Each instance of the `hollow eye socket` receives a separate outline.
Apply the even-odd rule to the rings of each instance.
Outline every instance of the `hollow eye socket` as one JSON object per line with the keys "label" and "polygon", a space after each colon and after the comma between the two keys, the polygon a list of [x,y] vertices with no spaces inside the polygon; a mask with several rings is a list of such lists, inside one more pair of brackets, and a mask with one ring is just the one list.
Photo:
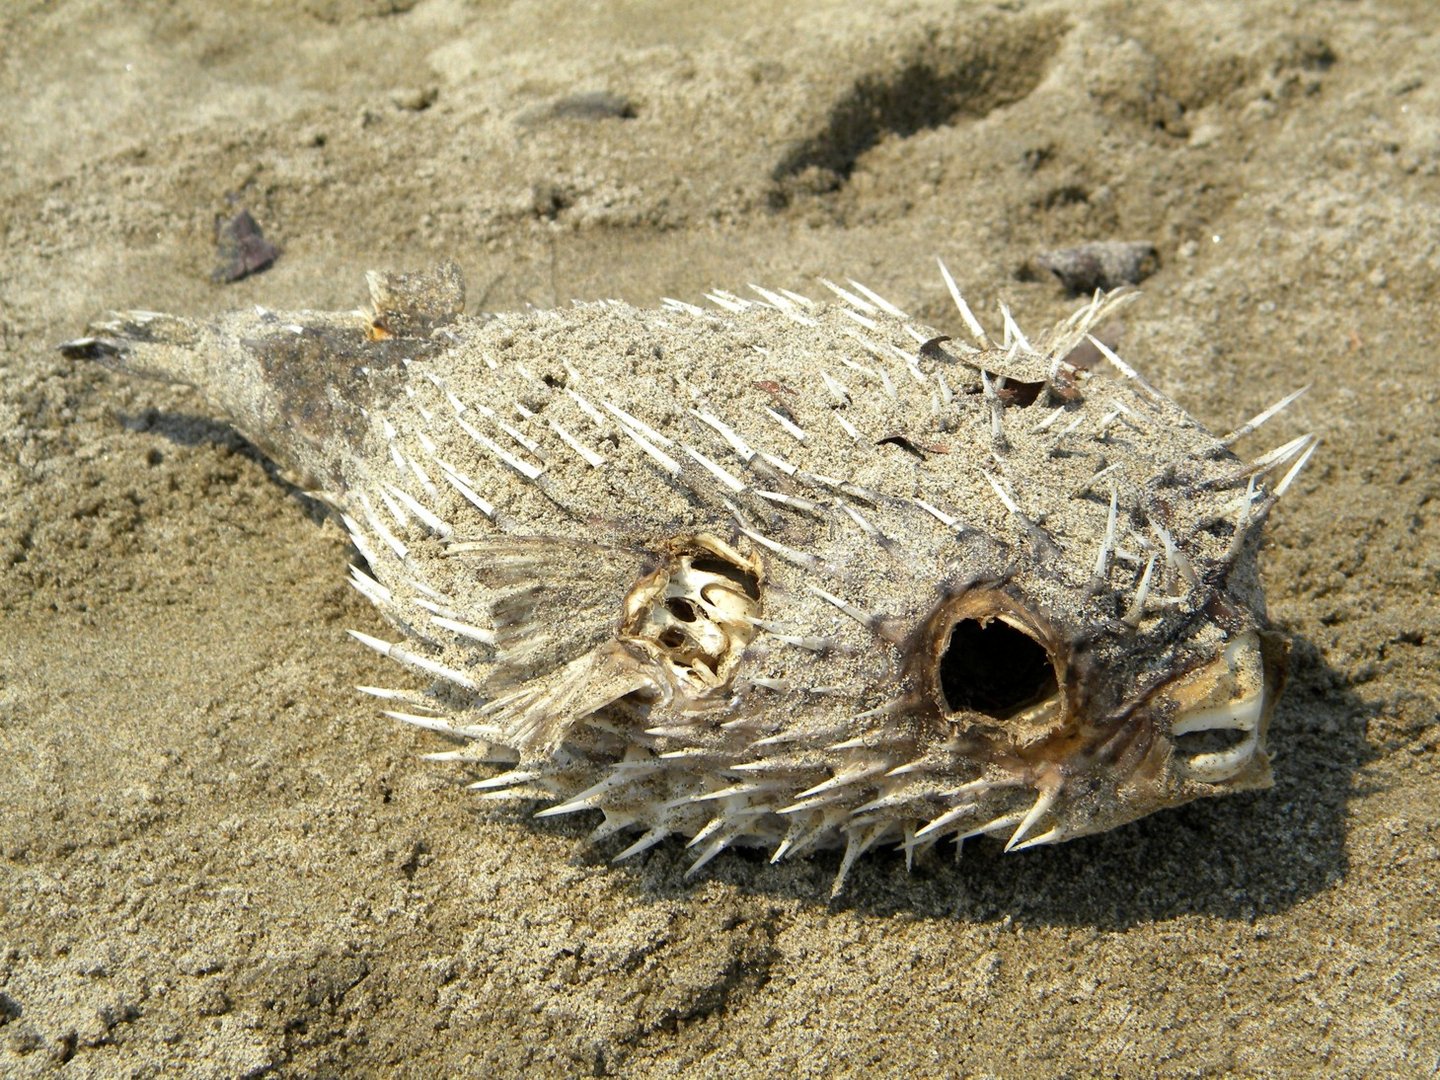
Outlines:
{"label": "hollow eye socket", "polygon": [[947,599],[933,611],[924,630],[927,669],[922,676],[948,723],[962,727],[1003,728],[1005,738],[1022,747],[1059,733],[1071,723],[1067,692],[1070,649],[1052,628],[1046,616],[1006,589],[978,586]]}
{"label": "hollow eye socket", "polygon": [[945,707],[952,712],[970,711],[1004,720],[1058,695],[1057,676],[1045,646],[1027,632],[1001,617],[988,618],[963,618],[953,623],[938,666],[939,687]]}

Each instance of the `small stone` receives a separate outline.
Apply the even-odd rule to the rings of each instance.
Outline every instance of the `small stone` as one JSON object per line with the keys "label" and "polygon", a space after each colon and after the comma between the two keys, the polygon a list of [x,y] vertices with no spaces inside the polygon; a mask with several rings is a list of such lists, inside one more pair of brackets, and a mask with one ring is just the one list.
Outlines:
{"label": "small stone", "polygon": [[1211,146],[1222,138],[1225,130],[1223,126],[1217,123],[1209,122],[1197,123],[1192,129],[1188,141],[1190,147],[1198,149]]}
{"label": "small stone", "polygon": [[1109,291],[1125,285],[1134,285],[1154,273],[1160,266],[1156,247],[1150,242],[1095,241],[1074,246],[1042,252],[1033,259],[1036,266],[1053,274],[1072,295],[1090,294],[1097,289]]}
{"label": "small stone", "polygon": [[399,88],[391,92],[390,97],[391,102],[396,108],[406,111],[418,112],[426,110],[437,100],[439,92],[438,87],[432,86]]}
{"label": "small stone", "polygon": [[520,116],[517,122],[523,126],[534,126],[551,121],[564,120],[597,121],[611,119],[633,119],[638,113],[633,103],[626,97],[606,91],[597,91],[571,95],[527,111]]}
{"label": "small stone", "polygon": [[230,219],[216,218],[216,241],[220,262],[212,273],[212,279],[218,283],[228,284],[268,269],[282,252],[280,248],[266,240],[259,224],[247,209],[242,209]]}

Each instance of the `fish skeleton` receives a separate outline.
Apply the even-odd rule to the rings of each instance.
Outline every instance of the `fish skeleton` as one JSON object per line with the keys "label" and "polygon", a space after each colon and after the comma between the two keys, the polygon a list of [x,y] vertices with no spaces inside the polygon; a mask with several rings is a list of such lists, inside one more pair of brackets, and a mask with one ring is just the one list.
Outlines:
{"label": "fish skeleton", "polygon": [[394,717],[447,736],[455,748],[429,757],[493,766],[474,786],[488,798],[547,801],[539,816],[597,812],[596,836],[638,832],[619,861],[675,835],[696,851],[691,874],[732,844],[768,845],[775,860],[839,846],[838,893],[856,857],[879,844],[903,847],[907,862],[942,841],[995,834],[1009,851],[1103,831],[1165,807],[1272,783],[1265,733],[1286,673],[1287,641],[1267,626],[1256,561],[1263,523],[1317,446],[1307,434],[1246,462],[1230,448],[1304,393],[1291,394],[1223,438],[1209,432],[1092,333],[1135,294],[1099,294],[1047,334],[1027,339],[1002,303],[1003,333],[991,337],[940,265],[967,341],[918,323],[869,287],[822,280],[828,301],[752,286],[753,298],[715,291],[707,308],[672,299],[650,310],[615,301],[467,317],[461,272],[450,263],[428,273],[370,273],[370,308],[347,313],[249,311],[198,319],[132,311],[95,324],[61,351],[130,373],[184,383],[341,519],[359,555],[350,580],[396,629],[395,642],[350,632],[415,675],[416,688],[363,687]]}

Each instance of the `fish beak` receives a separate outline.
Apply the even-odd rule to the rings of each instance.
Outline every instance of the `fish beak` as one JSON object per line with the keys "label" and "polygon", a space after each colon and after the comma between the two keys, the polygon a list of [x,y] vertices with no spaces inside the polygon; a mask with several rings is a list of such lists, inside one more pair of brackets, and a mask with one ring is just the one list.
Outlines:
{"label": "fish beak", "polygon": [[1253,628],[1234,635],[1214,661],[1176,680],[1161,692],[1171,718],[1170,731],[1176,770],[1186,780],[1238,790],[1270,786],[1270,769],[1265,739],[1271,714],[1285,678],[1287,645],[1280,636]]}

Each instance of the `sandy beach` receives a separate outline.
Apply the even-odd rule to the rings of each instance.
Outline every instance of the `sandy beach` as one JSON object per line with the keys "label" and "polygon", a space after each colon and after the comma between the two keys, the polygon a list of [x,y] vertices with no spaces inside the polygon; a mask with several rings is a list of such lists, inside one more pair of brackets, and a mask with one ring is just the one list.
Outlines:
{"label": "sandy beach", "polygon": [[[95,0],[11,0],[0,17],[0,880],[0,1072],[7,1076],[985,1076],[1436,1075],[1440,1059],[1440,236],[1440,8],[1427,0],[954,2],[758,4],[385,0],[108,5]],[[1023,326],[1045,326],[1077,305],[1040,256],[1091,239],[1153,243],[1157,264],[1124,319],[1121,352],[1211,429],[1225,431],[1302,384],[1310,394],[1240,449],[1253,455],[1309,430],[1324,442],[1275,515],[1261,560],[1273,624],[1293,639],[1291,681],[1271,725],[1274,789],[1182,807],[1095,837],[1006,856],[989,840],[907,872],[902,855],[867,856],[832,903],[836,853],[773,866],[760,853],[728,852],[689,881],[681,841],[614,867],[615,845],[587,846],[588,821],[539,820],[475,798],[458,772],[419,757],[443,746],[383,717],[354,689],[391,673],[343,632],[385,633],[380,617],[347,584],[345,534],[188,390],[116,376],[56,350],[106,310],[350,309],[364,302],[366,269],[461,265],[473,313],[610,296],[642,305],[755,283],[809,291],[820,276],[857,278],[937,326],[956,323],[937,255],[978,308],[1008,301]],[[215,227],[245,208],[281,252],[270,268],[229,282]]]}

